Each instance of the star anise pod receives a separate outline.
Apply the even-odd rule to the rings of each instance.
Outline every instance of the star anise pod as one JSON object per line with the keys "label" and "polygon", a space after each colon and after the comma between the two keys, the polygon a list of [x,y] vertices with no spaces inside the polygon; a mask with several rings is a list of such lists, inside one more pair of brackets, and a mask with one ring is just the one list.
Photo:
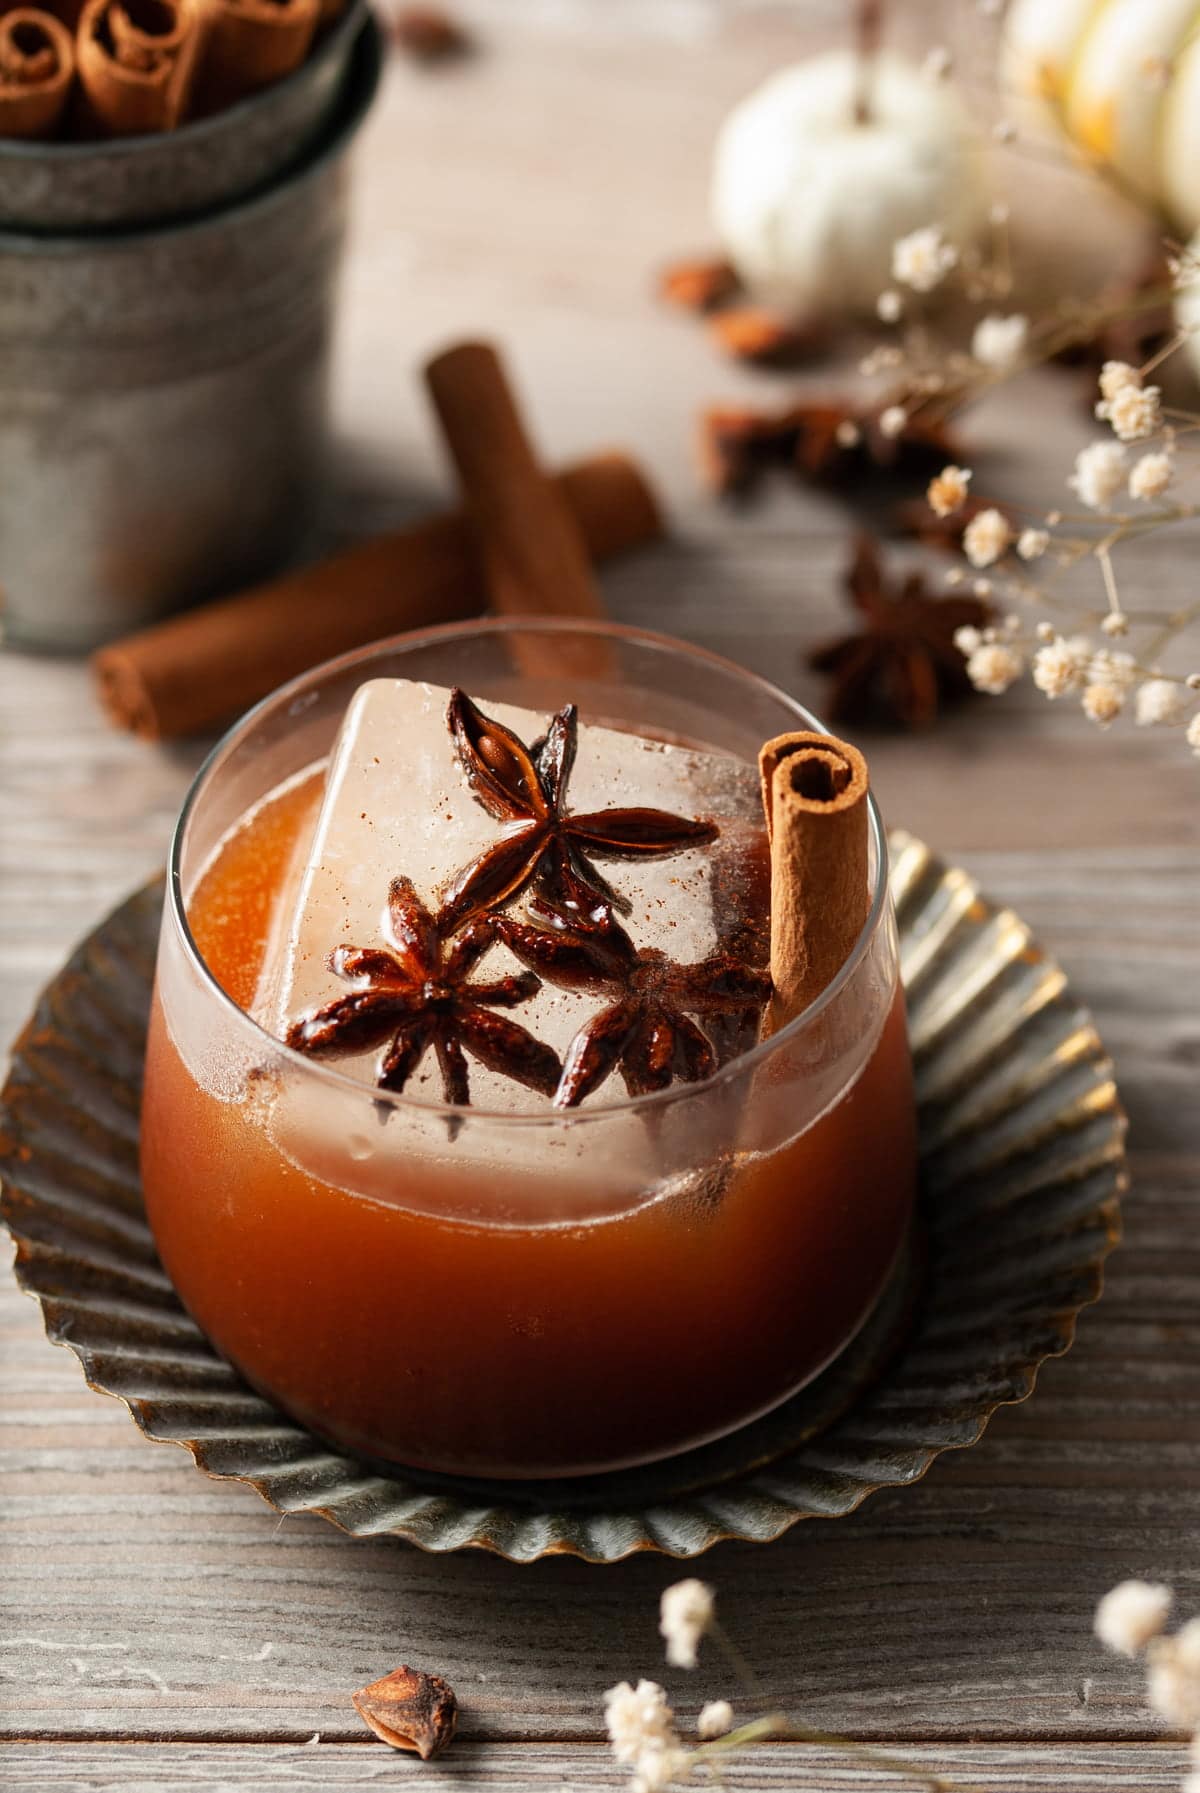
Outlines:
{"label": "star anise pod", "polygon": [[729,953],[719,952],[700,963],[681,966],[656,949],[637,948],[618,922],[542,927],[504,916],[497,923],[501,937],[519,958],[560,988],[609,996],[612,1000],[580,1028],[568,1048],[555,1100],[558,1107],[575,1107],[619,1069],[628,1095],[635,1096],[666,1088],[676,1079],[692,1083],[712,1075],[720,1063],[715,1046],[693,1017],[748,1016],[760,1009],[770,993],[770,978]]}
{"label": "star anise pod", "polygon": [[961,452],[939,415],[930,410],[918,410],[897,433],[885,433],[879,421],[889,406],[865,406],[834,399],[814,399],[769,412],[746,407],[716,407],[702,414],[700,451],[705,480],[719,496],[749,494],[765,471],[784,469],[804,479],[833,485],[884,475],[920,484],[948,461],[959,460]]}
{"label": "star anise pod", "polygon": [[494,923],[476,920],[447,944],[438,917],[426,907],[407,878],[397,877],[391,882],[386,910],[393,949],[338,946],[327,958],[331,971],[353,985],[352,991],[293,1023],[285,1036],[288,1046],[317,1058],[341,1057],[384,1047],[377,1069],[377,1087],[401,1092],[430,1048],[438,1060],[446,1102],[460,1106],[470,1102],[467,1054],[491,1070],[549,1096],[557,1086],[561,1068],[555,1051],[495,1009],[510,1008],[534,996],[542,985],[531,971],[478,983],[468,981],[475,966],[497,937]]}
{"label": "star anise pod", "polygon": [[568,704],[551,719],[545,736],[529,748],[511,730],[485,714],[458,688],[451,695],[447,718],[461,766],[477,802],[506,827],[498,840],[448,882],[442,892],[442,925],[445,930],[509,900],[534,881],[552,906],[581,917],[630,908],[596,870],[591,859],[637,859],[663,856],[713,841],[718,831],[711,822],[683,818],[658,809],[633,807],[574,814],[565,810],[567,788],[576,752],[578,723],[576,707]]}
{"label": "star anise pod", "polygon": [[963,657],[953,638],[957,629],[967,626],[984,627],[991,615],[988,605],[973,597],[935,597],[927,590],[922,574],[910,573],[895,587],[886,580],[876,540],[865,533],[857,538],[854,556],[845,576],[846,589],[862,620],[859,630],[816,649],[808,658],[809,667],[832,676],[832,695],[825,707],[832,721],[851,722],[885,719],[916,729],[933,723],[942,702],[972,692]]}

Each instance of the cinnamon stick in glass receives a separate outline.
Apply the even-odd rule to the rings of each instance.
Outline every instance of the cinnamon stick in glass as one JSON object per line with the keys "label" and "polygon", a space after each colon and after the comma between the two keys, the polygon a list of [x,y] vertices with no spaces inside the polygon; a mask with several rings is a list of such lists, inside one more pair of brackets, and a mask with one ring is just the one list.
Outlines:
{"label": "cinnamon stick in glass", "polygon": [[197,116],[215,112],[293,72],[305,59],[313,40],[321,11],[320,0],[198,0],[202,18],[203,40],[193,108]]}
{"label": "cinnamon stick in glass", "polygon": [[[464,342],[440,354],[425,366],[427,384],[478,533],[491,606],[498,614],[598,620],[607,616],[578,523],[539,464],[496,349],[485,342]],[[522,642],[519,653],[523,670],[532,675],[576,671],[583,677],[597,670],[597,644]]]}
{"label": "cinnamon stick in glass", "polygon": [[71,33],[52,14],[30,7],[19,7],[0,18],[0,137],[11,139],[43,139],[55,135],[70,96],[75,74],[75,49]]}
{"label": "cinnamon stick in glass", "polygon": [[[476,616],[486,608],[487,592],[477,540],[465,512],[455,511],[356,547],[321,564],[294,571],[250,591],[197,607],[98,650],[90,662],[101,703],[114,723],[148,740],[166,739],[202,732],[228,719],[308,667],[382,637],[418,627]],[[661,511],[639,467],[626,456],[611,452],[570,466],[553,481],[592,556],[601,561],[652,540],[662,534]]]}
{"label": "cinnamon stick in glass", "polygon": [[760,770],[770,850],[771,973],[774,993],[768,1027],[774,1032],[804,1010],[827,988],[847,961],[867,921],[870,907],[868,769],[860,751],[835,737],[800,730],[768,741],[760,753]]}
{"label": "cinnamon stick in glass", "polygon": [[171,130],[179,124],[187,111],[200,44],[200,22],[195,0],[89,0],[80,18],[75,47],[82,99],[82,132],[118,137]]}

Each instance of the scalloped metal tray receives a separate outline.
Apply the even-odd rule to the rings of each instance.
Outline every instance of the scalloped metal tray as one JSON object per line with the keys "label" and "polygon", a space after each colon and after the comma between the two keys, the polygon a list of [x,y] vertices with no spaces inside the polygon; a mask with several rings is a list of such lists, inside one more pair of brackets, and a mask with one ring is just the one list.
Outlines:
{"label": "scalloped metal tray", "polygon": [[722,1540],[770,1541],[803,1518],[847,1514],[875,1489],[917,1481],[941,1451],[974,1443],[995,1409],[1031,1393],[1040,1363],[1070,1347],[1079,1310],[1100,1295],[1104,1259],[1119,1236],[1119,1197],[1126,1184],[1123,1118],[1109,1060],[1090,1018],[1015,913],[990,905],[964,871],[948,867],[910,836],[892,834],[892,872],[920,1104],[923,1194],[918,1238],[868,1327],[827,1373],[774,1413],[713,1446],[632,1472],[558,1484],[483,1484],[380,1471],[338,1454],[247,1387],[185,1313],[157,1259],[143,1212],[136,1162],[141,1068],[162,888],[157,882],[133,896],[88,937],[46,989],[18,1042],[0,1105],[0,1209],[17,1243],[16,1277],[40,1302],[48,1336],[76,1354],[92,1387],[120,1397],[144,1434],[185,1446],[204,1471],[250,1483],[278,1511],[318,1513],[354,1536],[395,1535],[432,1552],[479,1546],[520,1562],[559,1552],[605,1563],[644,1549],[692,1558]]}

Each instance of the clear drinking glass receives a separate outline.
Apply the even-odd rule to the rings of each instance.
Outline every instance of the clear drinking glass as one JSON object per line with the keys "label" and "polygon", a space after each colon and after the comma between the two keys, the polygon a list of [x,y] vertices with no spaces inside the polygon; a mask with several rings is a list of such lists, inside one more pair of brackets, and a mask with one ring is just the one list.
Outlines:
{"label": "clear drinking glass", "polygon": [[[369,1459],[486,1478],[574,1475],[647,1461],[714,1438],[778,1403],[830,1362],[867,1317],[897,1259],[913,1204],[916,1156],[914,1108],[883,833],[871,807],[870,916],[848,963],[808,1011],[703,1082],[618,1100],[610,1084],[582,1110],[503,1114],[380,1092],[280,1044],[243,1011],[261,953],[273,882],[319,796],[321,770],[352,694],[365,679],[388,675],[463,687],[479,702],[515,702],[549,714],[569,700],[590,720],[754,760],[767,737],[818,724],[790,697],[732,664],[679,642],[619,626],[494,619],[389,640],[319,668],[262,702],[219,743],[190,790],[173,844],[149,1041],[142,1126],[142,1171],[148,1212],[165,1266],[197,1322],[253,1384],[327,1440]],[[285,792],[249,832],[238,824],[280,786]],[[203,888],[207,964],[194,936]]]}

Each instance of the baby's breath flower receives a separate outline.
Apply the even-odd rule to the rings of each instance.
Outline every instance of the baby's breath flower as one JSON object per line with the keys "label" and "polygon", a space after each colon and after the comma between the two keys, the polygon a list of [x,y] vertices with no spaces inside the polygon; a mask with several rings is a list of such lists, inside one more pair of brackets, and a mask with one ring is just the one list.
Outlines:
{"label": "baby's breath flower", "polygon": [[953,57],[947,46],[940,44],[932,46],[926,54],[921,66],[922,75],[928,80],[939,81],[947,78],[953,68]]}
{"label": "baby's breath flower", "polygon": [[1053,510],[1045,514],[1044,521],[1047,526],[1051,528],[1057,527],[1063,521],[1062,512],[1058,510]]}
{"label": "baby's breath flower", "polygon": [[630,1783],[630,1793],[657,1793],[690,1779],[693,1762],[691,1754],[680,1746],[646,1749],[637,1758],[635,1773]]}
{"label": "baby's breath flower", "polygon": [[976,326],[972,338],[972,356],[981,364],[999,370],[1008,370],[1018,361],[1024,349],[1028,333],[1028,319],[1022,314],[1017,313],[1008,316],[990,315],[981,319]]}
{"label": "baby's breath flower", "polygon": [[1142,377],[1138,369],[1128,362],[1117,360],[1106,360],[1103,365],[1098,380],[1102,400],[1111,401],[1120,392],[1128,388],[1141,388]]}
{"label": "baby's breath flower", "polygon": [[884,323],[895,323],[900,319],[903,309],[903,301],[900,294],[895,289],[886,289],[878,295],[875,308],[877,315]]}
{"label": "baby's breath flower", "polygon": [[858,445],[861,440],[861,431],[858,425],[851,419],[842,419],[837,425],[835,431],[835,439],[838,446],[844,449],[851,449]]}
{"label": "baby's breath flower", "polygon": [[1089,669],[1089,680],[1113,687],[1123,697],[1137,680],[1136,664],[1131,654],[1100,649],[1093,655]]}
{"label": "baby's breath flower", "polygon": [[697,1732],[700,1738],[707,1740],[725,1735],[733,1728],[734,1716],[731,1704],[725,1700],[707,1702],[700,1711],[697,1722]]}
{"label": "baby's breath flower", "polygon": [[1136,499],[1147,501],[1160,497],[1169,487],[1173,472],[1172,457],[1165,452],[1152,452],[1144,455],[1136,462],[1130,474],[1128,488],[1130,496]]}
{"label": "baby's breath flower", "polygon": [[1145,681],[1137,690],[1135,702],[1136,721],[1139,726],[1174,725],[1181,720],[1186,704],[1186,699],[1182,690],[1175,682],[1161,678],[1152,678]]}
{"label": "baby's breath flower", "polygon": [[1195,757],[1200,758],[1200,711],[1197,711],[1190,720],[1185,733],[1185,739]]}
{"label": "baby's breath flower", "polygon": [[1036,635],[1038,640],[1046,644],[1053,642],[1057,639],[1057,632],[1049,621],[1043,620],[1036,625]]}
{"label": "baby's breath flower", "polygon": [[1157,1636],[1148,1645],[1147,1695],[1152,1708],[1174,1725],[1192,1728],[1200,1725],[1200,1619],[1192,1619],[1172,1636]]}
{"label": "baby's breath flower", "polygon": [[666,1658],[672,1666],[690,1669],[696,1666],[698,1646],[712,1624],[714,1613],[714,1594],[711,1586],[691,1577],[664,1589],[660,1604],[660,1632],[666,1641]]}
{"label": "baby's breath flower", "polygon": [[969,654],[966,667],[967,674],[975,688],[989,694],[1000,695],[1021,675],[1024,665],[1022,657],[1014,648],[1003,643],[984,641]]}
{"label": "baby's breath flower", "polygon": [[947,570],[944,576],[944,583],[949,587],[958,587],[964,583],[966,577],[965,570],[956,566]]}
{"label": "baby's breath flower", "polygon": [[932,291],[958,262],[958,251],[945,241],[940,226],[928,225],[915,230],[894,243],[892,253],[892,274],[895,281],[922,293]]}
{"label": "baby's breath flower", "polygon": [[973,471],[949,463],[930,483],[927,489],[927,499],[936,516],[943,517],[951,515],[964,503],[968,495],[968,486]]}
{"label": "baby's breath flower", "polygon": [[1173,1601],[1172,1591],[1168,1586],[1132,1579],[1121,1582],[1104,1595],[1097,1606],[1094,1621],[1095,1636],[1109,1649],[1131,1657],[1136,1656],[1165,1626]]}
{"label": "baby's breath flower", "polygon": [[974,579],[971,586],[972,593],[977,599],[985,600],[991,597],[993,589],[991,581],[983,577]]}
{"label": "baby's breath flower", "polygon": [[1022,530],[1016,544],[1017,552],[1021,559],[1028,561],[1039,558],[1045,553],[1050,541],[1050,534],[1044,529],[1029,527]]}
{"label": "baby's breath flower", "polygon": [[1123,707],[1124,699],[1122,692],[1112,685],[1102,682],[1095,682],[1087,685],[1082,695],[1082,707],[1088,718],[1102,728],[1107,728],[1119,715]]}
{"label": "baby's breath flower", "polygon": [[989,508],[975,514],[963,533],[963,551],[972,566],[981,569],[991,565],[1002,556],[1012,539],[1012,531],[1004,515],[996,508]]}
{"label": "baby's breath flower", "polygon": [[1104,509],[1123,483],[1125,476],[1125,453],[1118,443],[1104,440],[1093,443],[1079,452],[1076,458],[1074,473],[1067,480],[1068,486],[1074,490],[1085,505],[1095,509]]}
{"label": "baby's breath flower", "polygon": [[605,1694],[605,1721],[614,1756],[620,1764],[635,1764],[646,1751],[672,1748],[678,1745],[673,1713],[662,1687],[656,1683],[643,1679],[634,1687],[623,1681]]}
{"label": "baby's breath flower", "polygon": [[1139,440],[1154,434],[1161,424],[1161,389],[1155,386],[1141,387],[1126,385],[1119,390],[1111,400],[1102,400],[1094,409],[1098,418],[1109,422],[1116,436],[1123,442]]}
{"label": "baby's breath flower", "polygon": [[1032,683],[1050,699],[1056,699],[1080,688],[1086,679],[1092,657],[1092,648],[1086,637],[1080,636],[1065,638],[1055,636],[1051,630],[1052,639],[1034,654],[1032,666]]}
{"label": "baby's breath flower", "polygon": [[898,438],[903,432],[908,422],[908,414],[901,405],[890,405],[881,412],[878,421],[878,426],[882,435],[888,439]]}

